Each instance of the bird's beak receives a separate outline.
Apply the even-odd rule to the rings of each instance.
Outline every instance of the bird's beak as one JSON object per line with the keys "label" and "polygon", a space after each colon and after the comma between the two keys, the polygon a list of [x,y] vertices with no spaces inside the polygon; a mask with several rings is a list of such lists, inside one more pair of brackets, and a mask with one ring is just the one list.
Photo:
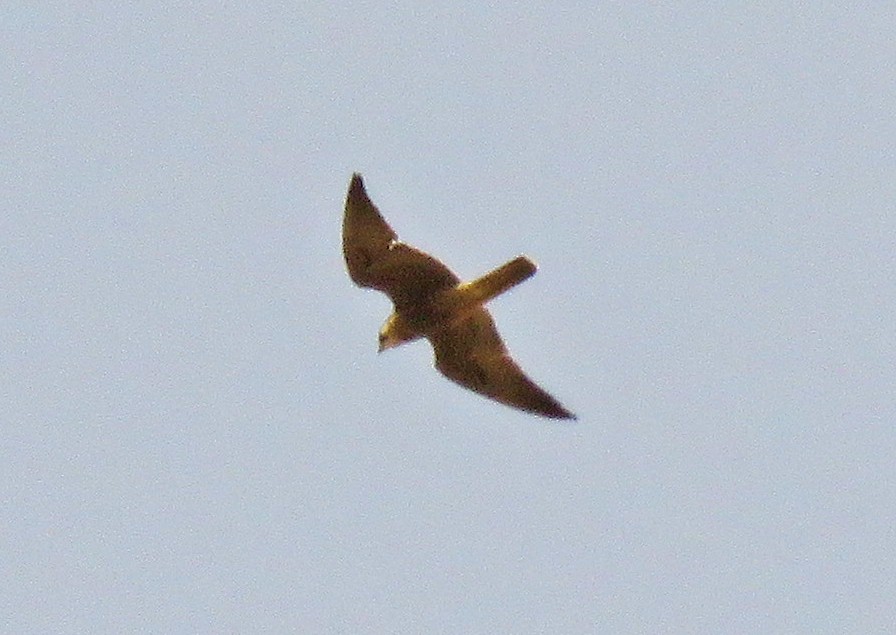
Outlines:
{"label": "bird's beak", "polygon": [[381,353],[394,347],[401,343],[401,342],[388,337],[384,337],[379,340],[377,353]]}

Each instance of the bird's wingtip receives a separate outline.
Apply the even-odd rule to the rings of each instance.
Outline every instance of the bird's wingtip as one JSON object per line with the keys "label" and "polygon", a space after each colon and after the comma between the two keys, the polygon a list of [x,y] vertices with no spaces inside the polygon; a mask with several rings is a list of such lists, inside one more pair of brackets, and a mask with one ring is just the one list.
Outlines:
{"label": "bird's wingtip", "polygon": [[355,172],[352,176],[349,187],[349,196],[359,196],[366,193],[362,177],[360,173]]}

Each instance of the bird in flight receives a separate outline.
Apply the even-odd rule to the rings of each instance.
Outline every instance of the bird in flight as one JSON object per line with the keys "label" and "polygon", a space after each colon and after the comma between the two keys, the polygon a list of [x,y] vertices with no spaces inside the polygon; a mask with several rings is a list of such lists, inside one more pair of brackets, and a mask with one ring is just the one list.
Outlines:
{"label": "bird in flight", "polygon": [[526,376],[510,356],[485,305],[488,301],[532,276],[538,267],[526,256],[520,256],[477,279],[464,283],[439,260],[400,241],[367,195],[361,176],[356,173],[352,177],[346,199],[343,223],[343,252],[350,278],[357,286],[376,289],[388,294],[395,308],[379,332],[379,352],[421,338],[428,338],[434,350],[435,367],[448,378],[462,386],[509,406],[550,418],[575,419],[574,415]]}

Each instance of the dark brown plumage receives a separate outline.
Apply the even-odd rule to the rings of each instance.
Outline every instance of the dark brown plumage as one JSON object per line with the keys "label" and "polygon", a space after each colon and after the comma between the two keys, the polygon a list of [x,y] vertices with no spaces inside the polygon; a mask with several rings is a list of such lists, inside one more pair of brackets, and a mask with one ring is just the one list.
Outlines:
{"label": "dark brown plumage", "polygon": [[354,174],[347,194],[343,224],[343,251],[350,278],[357,286],[377,289],[387,294],[394,304],[394,310],[380,331],[380,351],[423,337],[429,339],[434,349],[436,368],[454,382],[507,405],[547,417],[568,419],[576,417],[526,376],[510,356],[484,303],[533,275],[537,266],[523,255],[469,283],[464,283],[439,260],[400,241],[367,195],[360,174]]}

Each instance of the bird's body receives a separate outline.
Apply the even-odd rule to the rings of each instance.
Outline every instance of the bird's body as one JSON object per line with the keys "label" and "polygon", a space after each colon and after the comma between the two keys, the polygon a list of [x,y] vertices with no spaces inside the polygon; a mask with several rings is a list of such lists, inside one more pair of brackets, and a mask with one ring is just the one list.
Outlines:
{"label": "bird's body", "polygon": [[350,277],[358,286],[372,288],[385,292],[393,302],[394,310],[380,330],[380,351],[420,338],[428,338],[434,348],[436,368],[450,379],[481,394],[511,406],[552,418],[575,418],[552,397],[526,377],[510,357],[484,304],[491,299],[532,276],[537,266],[525,256],[521,256],[471,282],[464,283],[442,263],[430,255],[401,242],[368,197],[359,174],[352,177],[346,201],[343,225],[343,251]]}

